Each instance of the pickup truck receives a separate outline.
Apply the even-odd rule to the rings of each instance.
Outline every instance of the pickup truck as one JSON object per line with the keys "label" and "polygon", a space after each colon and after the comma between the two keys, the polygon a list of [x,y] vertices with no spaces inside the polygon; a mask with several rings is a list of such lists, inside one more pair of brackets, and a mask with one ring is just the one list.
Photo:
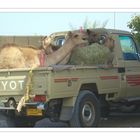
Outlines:
{"label": "pickup truck", "polygon": [[[113,66],[111,67],[104,66],[98,65],[89,66],[71,65],[57,65],[46,67],[41,67],[34,69],[4,69],[0,70],[0,109],[4,110],[8,110],[8,112],[13,112],[16,117],[23,116],[36,118],[37,117],[47,117],[54,121],[63,121],[68,122],[71,127],[94,127],[98,125],[101,117],[108,114],[112,108],[118,108],[122,111],[127,112],[131,112],[139,106],[140,100],[140,51],[138,46],[130,32],[120,30],[108,29],[95,29],[95,30],[103,33],[107,32],[111,34],[114,41],[114,53]],[[54,44],[58,45],[62,45],[65,39],[66,32],[60,32],[58,33],[54,33]],[[27,94],[33,97],[28,99],[25,104],[20,113],[17,113],[16,108],[21,98]]]}

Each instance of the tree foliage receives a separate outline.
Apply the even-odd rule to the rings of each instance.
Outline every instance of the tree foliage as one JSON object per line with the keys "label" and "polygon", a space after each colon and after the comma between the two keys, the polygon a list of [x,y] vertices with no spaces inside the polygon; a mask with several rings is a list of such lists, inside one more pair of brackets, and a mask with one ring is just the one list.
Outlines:
{"label": "tree foliage", "polygon": [[140,15],[135,15],[137,16],[133,16],[130,21],[129,21],[127,26],[131,29],[131,31],[139,45],[140,47]]}
{"label": "tree foliage", "polygon": [[93,29],[98,27],[103,28],[105,28],[108,22],[108,20],[105,21],[101,24],[96,21],[89,21],[88,18],[86,18],[83,24],[83,28],[86,29],[92,29],[93,27]]}
{"label": "tree foliage", "polygon": [[[90,21],[86,16],[84,23],[83,21],[83,25],[81,27],[84,29],[90,29],[101,28],[105,28],[108,22],[108,20],[104,21],[102,24],[96,21]],[[72,30],[76,30],[76,28],[71,24],[70,23],[70,27]]]}

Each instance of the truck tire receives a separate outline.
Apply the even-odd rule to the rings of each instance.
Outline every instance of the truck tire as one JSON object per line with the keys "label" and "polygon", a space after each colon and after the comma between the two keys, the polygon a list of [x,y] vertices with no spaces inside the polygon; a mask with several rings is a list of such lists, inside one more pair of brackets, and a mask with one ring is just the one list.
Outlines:
{"label": "truck tire", "polygon": [[69,125],[72,127],[90,127],[97,126],[100,119],[100,105],[98,100],[94,93],[90,92],[92,91],[86,90],[82,90],[81,92],[80,90],[79,96],[77,98],[73,112],[73,114],[71,120],[69,121]]}

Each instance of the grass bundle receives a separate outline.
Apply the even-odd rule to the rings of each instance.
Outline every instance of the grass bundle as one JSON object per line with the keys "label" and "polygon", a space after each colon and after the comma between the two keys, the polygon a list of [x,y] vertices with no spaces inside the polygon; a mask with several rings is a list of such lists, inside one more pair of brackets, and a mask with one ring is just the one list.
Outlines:
{"label": "grass bundle", "polygon": [[69,64],[76,65],[94,65],[103,64],[107,64],[107,63],[112,56],[112,54],[108,48],[103,46],[104,45],[100,45],[97,43],[93,43],[95,44],[92,44],[86,47],[79,47],[75,48],[72,52],[71,57],[69,61]]}

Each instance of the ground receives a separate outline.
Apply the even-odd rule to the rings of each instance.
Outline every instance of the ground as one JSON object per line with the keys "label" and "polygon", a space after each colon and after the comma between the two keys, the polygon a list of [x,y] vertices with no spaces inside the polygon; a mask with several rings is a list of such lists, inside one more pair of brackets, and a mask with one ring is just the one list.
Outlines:
{"label": "ground", "polygon": [[[135,128],[140,127],[140,114],[139,112],[131,113],[124,113],[114,112],[110,114],[108,118],[101,118],[101,120],[98,127],[102,128],[107,127],[115,127],[115,128],[119,127],[124,128],[128,128],[132,127]],[[51,122],[49,119],[45,118],[41,120],[36,122],[35,126],[34,127],[40,128],[44,127],[43,128],[53,127],[53,128],[57,127],[55,128],[62,127],[69,127],[67,123],[61,122]],[[9,119],[6,115],[1,112],[0,115],[0,126],[1,128],[6,127],[15,127],[11,120],[12,119]]]}
{"label": "ground", "polygon": [[[123,128],[136,127],[140,127],[140,113],[132,113],[134,114],[126,113],[113,113],[107,118],[101,118],[101,120],[98,127],[102,128],[107,127],[115,127],[115,128],[119,127]],[[61,122],[57,123],[51,122],[47,119],[43,119],[43,120],[38,121],[35,126],[36,127],[70,127],[65,123],[59,123]]]}

